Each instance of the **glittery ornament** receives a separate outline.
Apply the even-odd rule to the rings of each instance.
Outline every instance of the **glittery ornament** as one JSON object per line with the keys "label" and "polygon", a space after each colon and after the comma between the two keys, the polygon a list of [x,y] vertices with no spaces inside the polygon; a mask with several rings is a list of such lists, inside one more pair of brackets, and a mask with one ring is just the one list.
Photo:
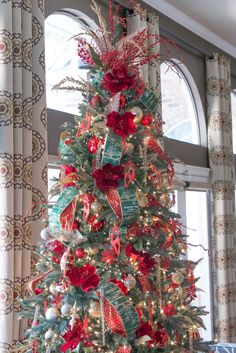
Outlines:
{"label": "glittery ornament", "polygon": [[49,308],[46,311],[45,316],[47,320],[54,320],[56,319],[58,315],[58,311],[57,308],[53,307]]}
{"label": "glittery ornament", "polygon": [[141,108],[137,106],[135,106],[130,109],[128,110],[131,112],[134,114],[135,114],[134,123],[136,124],[140,123],[143,117],[143,112]]}
{"label": "glittery ornament", "polygon": [[94,136],[93,136],[89,138],[87,145],[88,150],[91,154],[95,154],[97,152],[99,145],[99,139],[98,139]]}
{"label": "glittery ornament", "polygon": [[75,250],[75,255],[79,258],[83,258],[86,254],[83,248],[79,248]]}
{"label": "glittery ornament", "polygon": [[134,276],[130,275],[129,275],[124,279],[124,283],[126,287],[130,289],[135,287],[136,285],[136,280]]}
{"label": "glittery ornament", "polygon": [[146,207],[149,201],[147,197],[146,196],[142,194],[138,194],[137,196],[137,200],[140,207]]}
{"label": "glittery ornament", "polygon": [[99,252],[99,248],[93,247],[89,247],[91,248],[86,249],[87,252],[91,254],[95,255]]}
{"label": "glittery ornament", "polygon": [[124,154],[127,155],[132,155],[134,151],[134,145],[133,144],[128,142],[126,145]]}
{"label": "glittery ornament", "polygon": [[50,235],[48,228],[45,228],[41,230],[40,235],[41,239],[47,241],[49,239]]}
{"label": "glittery ornament", "polygon": [[125,107],[126,101],[126,97],[124,95],[120,94],[119,101],[119,108],[122,109]]}
{"label": "glittery ornament", "polygon": [[45,335],[45,340],[49,340],[52,339],[55,333],[50,327],[46,332]]}
{"label": "glittery ornament", "polygon": [[57,284],[56,283],[52,283],[49,288],[50,293],[54,295],[57,294]]}
{"label": "glittery ornament", "polygon": [[61,315],[63,316],[67,316],[71,315],[72,311],[72,306],[70,304],[66,303],[62,305],[61,310]]}
{"label": "glittery ornament", "polygon": [[70,269],[74,266],[75,258],[73,253],[71,249],[69,247],[64,253],[62,256],[60,263],[61,271],[65,272]]}
{"label": "glittery ornament", "polygon": [[172,274],[171,278],[173,283],[178,284],[178,285],[182,283],[184,281],[184,277],[182,273],[178,271],[176,271],[176,272]]}
{"label": "glittery ornament", "polygon": [[166,207],[168,207],[166,208],[171,207],[172,201],[169,195],[164,193],[165,194],[160,195],[159,200],[162,206]]}
{"label": "glittery ornament", "polygon": [[90,303],[88,311],[91,317],[100,317],[101,313],[101,309],[100,304],[99,302],[94,301]]}
{"label": "glittery ornament", "polygon": [[141,124],[144,126],[148,126],[152,124],[153,120],[153,117],[150,115],[147,115],[143,116],[143,117],[141,121]]}
{"label": "glittery ornament", "polygon": [[99,213],[100,212],[102,208],[102,204],[98,201],[97,200],[95,201],[91,204],[91,208],[92,212],[97,213]]}

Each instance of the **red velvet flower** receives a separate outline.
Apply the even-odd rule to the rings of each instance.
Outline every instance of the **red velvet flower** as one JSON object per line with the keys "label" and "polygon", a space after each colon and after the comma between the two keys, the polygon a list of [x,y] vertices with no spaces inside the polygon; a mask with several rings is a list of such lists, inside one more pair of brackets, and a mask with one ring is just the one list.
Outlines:
{"label": "red velvet flower", "polygon": [[82,323],[79,319],[76,319],[76,321],[73,327],[73,329],[69,324],[69,330],[63,335],[62,336],[65,341],[65,343],[61,345],[60,349],[58,350],[61,352],[65,352],[69,349],[72,351],[77,347],[79,343],[82,339],[82,332],[83,328]]}
{"label": "red velvet flower", "polygon": [[115,278],[108,280],[113,283],[121,290],[124,295],[127,295],[129,291],[129,290],[125,285],[123,281],[115,279]]}
{"label": "red velvet flower", "polygon": [[114,133],[124,138],[126,138],[132,134],[136,131],[136,126],[134,123],[135,114],[131,112],[127,112],[122,115],[121,115],[117,112],[112,111],[114,112],[109,113],[106,118],[106,126],[111,128],[115,132]]}
{"label": "red velvet flower", "polygon": [[113,95],[117,93],[131,88],[136,84],[137,80],[137,79],[136,75],[131,74],[130,76],[125,66],[120,66],[119,68],[115,68],[110,72],[106,73],[103,78],[102,85],[103,88],[113,94]]}
{"label": "red velvet flower", "polygon": [[96,169],[93,173],[92,175],[96,182],[96,186],[102,191],[105,191],[111,188],[117,188],[118,184],[118,180],[120,180],[124,178],[123,172],[123,168],[120,166],[113,166],[113,165],[109,163],[104,165],[101,169]]}
{"label": "red velvet flower", "polygon": [[85,292],[87,292],[97,287],[100,281],[100,276],[95,273],[96,271],[96,267],[91,266],[88,262],[85,266],[77,267],[72,268],[72,269],[67,271],[66,273],[67,277],[70,279],[72,285],[81,287],[81,289]]}
{"label": "red velvet flower", "polygon": [[91,216],[90,216],[88,220],[88,224],[92,231],[99,231],[103,228],[104,224],[104,221],[103,220],[99,221],[98,220],[97,221],[98,217],[97,215],[93,215]]}
{"label": "red velvet flower", "polygon": [[88,150],[91,154],[95,154],[97,152],[99,144],[99,139],[98,139],[94,136],[93,136],[89,138],[87,145]]}

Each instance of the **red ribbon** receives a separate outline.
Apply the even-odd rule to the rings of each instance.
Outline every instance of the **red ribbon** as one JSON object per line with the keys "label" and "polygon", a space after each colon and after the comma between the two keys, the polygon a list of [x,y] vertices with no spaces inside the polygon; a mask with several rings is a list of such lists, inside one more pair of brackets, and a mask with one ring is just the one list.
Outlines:
{"label": "red ribbon", "polygon": [[115,214],[118,218],[122,219],[122,210],[121,206],[120,197],[118,191],[115,189],[108,189],[106,192],[106,196],[109,204]]}
{"label": "red ribbon", "polygon": [[91,126],[91,111],[90,113],[85,115],[84,119],[80,124],[77,131],[76,136],[76,137],[80,137],[83,133],[89,130]]}
{"label": "red ribbon", "polygon": [[111,245],[117,256],[121,255],[120,254],[120,250],[121,246],[120,241],[120,230],[118,226],[116,224],[112,229],[110,235],[110,241]]}
{"label": "red ribbon", "polygon": [[76,208],[76,200],[74,199],[63,211],[60,216],[60,222],[62,229],[67,230],[65,231],[70,231],[73,229],[74,217],[75,212]]}

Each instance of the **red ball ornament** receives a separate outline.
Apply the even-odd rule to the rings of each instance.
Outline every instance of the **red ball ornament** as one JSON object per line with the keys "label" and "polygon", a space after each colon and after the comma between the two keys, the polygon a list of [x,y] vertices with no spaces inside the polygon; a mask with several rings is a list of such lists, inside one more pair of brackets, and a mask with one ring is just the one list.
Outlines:
{"label": "red ball ornament", "polygon": [[83,258],[86,254],[83,248],[79,248],[75,250],[75,255],[79,258]]}
{"label": "red ball ornament", "polygon": [[97,152],[99,144],[99,139],[98,139],[94,136],[92,136],[88,141],[87,146],[88,150],[91,154],[95,154]]}
{"label": "red ball ornament", "polygon": [[119,101],[119,105],[120,109],[124,108],[126,103],[126,97],[125,96],[121,94],[120,97]]}
{"label": "red ball ornament", "polygon": [[195,281],[195,279],[193,271],[189,270],[187,274],[187,279],[190,283],[194,283]]}
{"label": "red ball ornament", "polygon": [[98,216],[96,215],[94,215],[89,217],[88,224],[91,230],[94,231],[99,231],[103,228],[104,224],[104,221],[99,221],[97,220]]}
{"label": "red ball ornament", "polygon": [[101,106],[102,101],[100,96],[96,95],[92,97],[90,101],[91,104],[93,108],[96,108],[96,106]]}
{"label": "red ball ornament", "polygon": [[167,304],[163,306],[162,307],[163,313],[167,316],[171,317],[175,315],[176,311],[176,308],[174,304],[170,303],[168,304]]}
{"label": "red ball ornament", "polygon": [[143,126],[147,126],[151,125],[153,121],[153,117],[150,115],[146,115],[142,118],[141,123]]}

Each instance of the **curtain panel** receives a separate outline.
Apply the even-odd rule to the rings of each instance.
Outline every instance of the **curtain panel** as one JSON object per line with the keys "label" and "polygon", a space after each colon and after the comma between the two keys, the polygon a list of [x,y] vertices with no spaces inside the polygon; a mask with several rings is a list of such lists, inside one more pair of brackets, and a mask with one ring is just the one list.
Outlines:
{"label": "curtain panel", "polygon": [[236,238],[235,229],[236,224],[235,219],[235,184],[234,161],[232,146],[232,129],[231,106],[230,91],[231,93],[230,70],[230,63],[229,59],[215,52],[212,56],[207,58],[206,63],[207,101],[209,162],[212,173],[212,215],[213,221],[212,226],[213,260],[214,320],[216,337],[221,342],[236,342]]}
{"label": "curtain panel", "polygon": [[[158,39],[159,35],[159,17],[152,13],[148,14],[143,9],[142,11],[138,8],[133,14],[127,14],[127,33],[131,34],[139,30],[147,28],[148,34],[155,35]],[[158,98],[158,115],[161,119],[161,92],[160,71],[160,61],[156,60],[142,66],[141,75],[145,83],[147,88],[152,89],[156,94]],[[157,43],[153,49],[156,54],[160,53],[160,43]],[[150,38],[150,45],[155,39]]]}
{"label": "curtain panel", "polygon": [[31,255],[32,247],[36,242],[42,227],[41,220],[43,213],[42,205],[46,202],[47,188],[47,123],[45,103],[44,66],[44,0],[0,0],[0,139],[0,276],[0,352],[5,353],[9,352],[24,330],[24,325],[17,317],[17,313],[20,309],[20,297],[24,296],[30,276],[30,271],[33,259]]}

